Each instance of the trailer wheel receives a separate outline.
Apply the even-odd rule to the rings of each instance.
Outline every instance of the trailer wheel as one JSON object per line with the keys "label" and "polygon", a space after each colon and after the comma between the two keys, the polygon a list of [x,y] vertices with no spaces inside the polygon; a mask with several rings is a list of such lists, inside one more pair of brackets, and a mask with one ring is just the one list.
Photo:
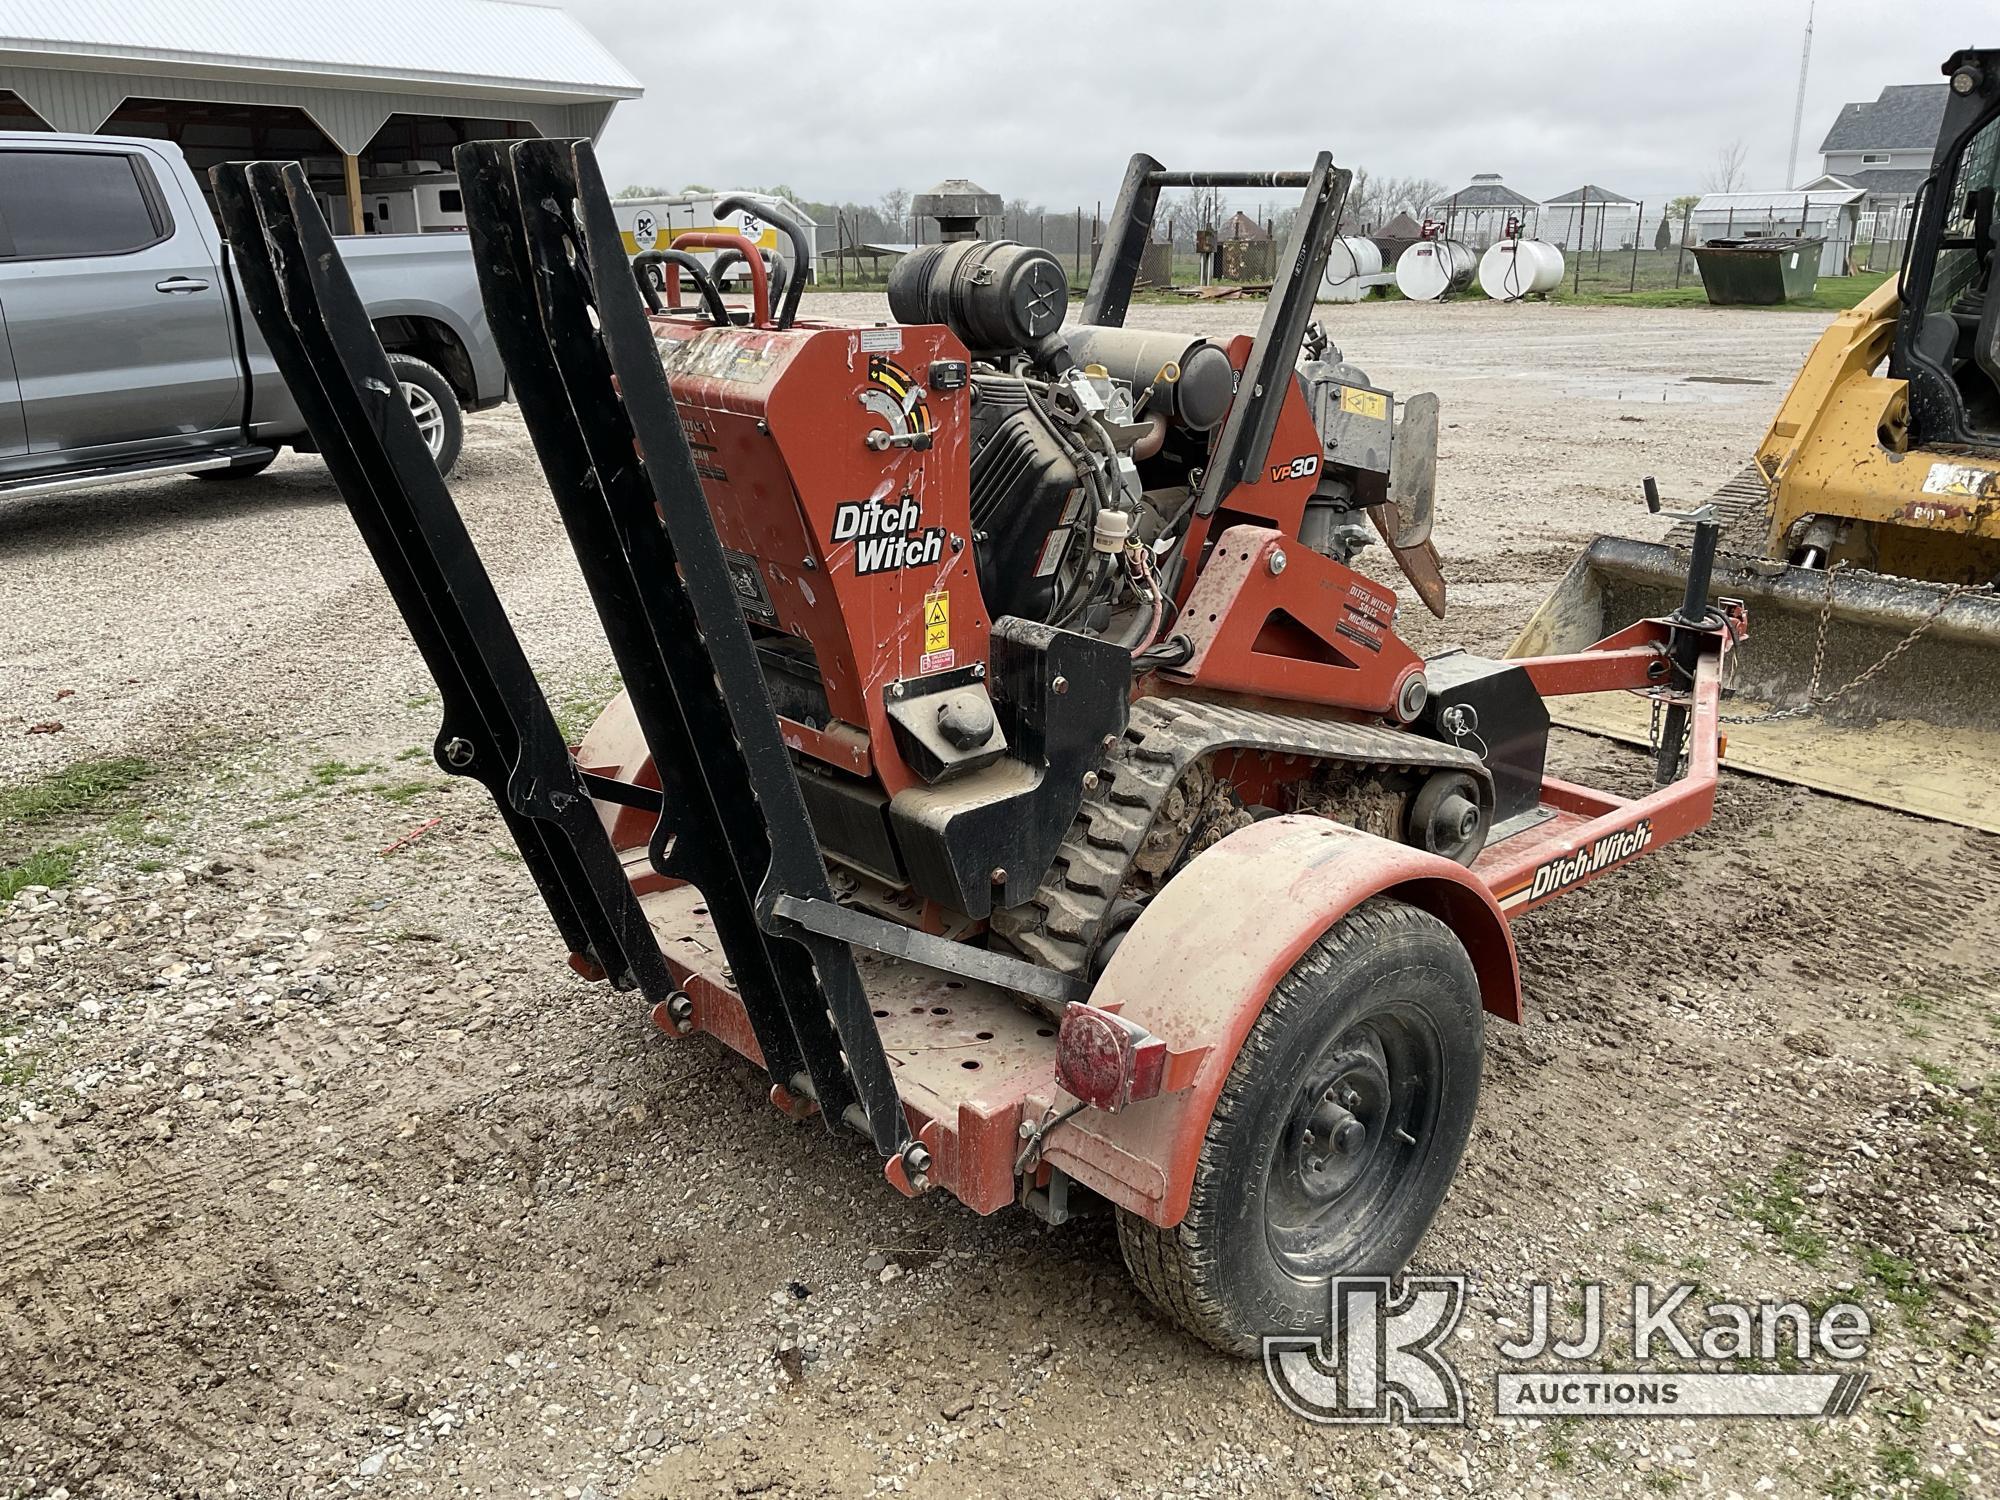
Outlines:
{"label": "trailer wheel", "polygon": [[1483,1013],[1478,983],[1465,949],[1443,921],[1404,903],[1378,898],[1348,914],[1304,954],[1274,989],[1224,1082],[1201,1150],[1186,1214],[1178,1225],[1164,1229],[1122,1208],[1118,1216],[1120,1247],[1129,1270],[1148,1297],[1187,1329],[1225,1352],[1254,1356],[1264,1334],[1326,1331],[1329,1281],[1335,1276],[1395,1274],[1406,1264],[1436,1213],[1458,1166],[1476,1110],[1482,1063]]}

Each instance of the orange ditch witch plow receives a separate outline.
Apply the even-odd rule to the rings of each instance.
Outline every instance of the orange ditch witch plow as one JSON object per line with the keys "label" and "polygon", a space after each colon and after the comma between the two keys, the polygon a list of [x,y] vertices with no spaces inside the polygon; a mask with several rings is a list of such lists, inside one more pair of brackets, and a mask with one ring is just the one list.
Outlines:
{"label": "orange ditch witch plow", "polygon": [[[982,1214],[1017,1202],[1053,1221],[1108,1202],[1132,1273],[1160,1307],[1224,1349],[1323,1324],[1330,1277],[1400,1269],[1441,1204],[1478,1102],[1484,1016],[1522,1017],[1511,919],[1705,823],[1716,787],[1719,672],[1744,623],[1740,607],[1706,604],[1709,526],[1680,613],[1634,622],[1577,654],[1520,661],[1416,654],[1396,633],[1397,595],[1355,565],[1378,542],[1433,609],[1445,593],[1430,540],[1437,402],[1376,388],[1308,320],[1348,177],[1323,154],[1308,172],[1185,173],[1134,157],[1076,325],[1062,268],[1044,250],[961,237],[918,249],[891,281],[892,323],[802,319],[803,253],[778,294],[753,246],[750,303],[728,301],[692,255],[628,260],[588,145],[530,140],[462,146],[457,158],[484,295],[520,406],[625,686],[579,747],[566,746],[489,578],[407,413],[302,175],[277,163],[217,168],[217,195],[250,304],[444,697],[438,764],[489,789],[580,972],[638,992],[666,1034],[708,1033],[769,1072],[776,1107],[870,1141],[899,1191],[946,1190]],[[1185,186],[1300,190],[1302,202],[1257,336],[1213,342],[1123,326],[1160,191]],[[1657,789],[1631,800],[1547,775],[1548,697],[1624,691],[1649,695],[1659,727]]]}

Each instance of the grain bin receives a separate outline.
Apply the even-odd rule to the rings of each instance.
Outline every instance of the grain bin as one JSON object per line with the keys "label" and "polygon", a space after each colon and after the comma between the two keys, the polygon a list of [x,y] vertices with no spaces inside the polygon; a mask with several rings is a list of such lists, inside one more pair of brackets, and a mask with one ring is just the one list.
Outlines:
{"label": "grain bin", "polygon": [[1318,300],[1334,302],[1356,302],[1362,300],[1382,277],[1382,250],[1372,239],[1356,236],[1336,238],[1330,246]]}
{"label": "grain bin", "polygon": [[1492,300],[1513,301],[1529,295],[1544,294],[1561,284],[1565,266],[1563,254],[1555,244],[1542,239],[1509,239],[1498,241],[1486,251],[1479,262],[1478,279],[1482,289]]}
{"label": "grain bin", "polygon": [[1468,286],[1474,278],[1478,262],[1470,247],[1459,241],[1443,239],[1420,240],[1405,250],[1396,263],[1395,282],[1403,297],[1417,301],[1440,300]]}

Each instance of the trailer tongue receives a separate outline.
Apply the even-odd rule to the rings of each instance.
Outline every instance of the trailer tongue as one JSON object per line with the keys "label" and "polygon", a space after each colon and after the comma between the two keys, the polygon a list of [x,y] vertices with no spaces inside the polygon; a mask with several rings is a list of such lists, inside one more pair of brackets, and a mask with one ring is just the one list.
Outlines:
{"label": "trailer tongue", "polygon": [[[540,141],[466,145],[457,156],[487,307],[539,458],[625,686],[575,751],[563,741],[492,584],[402,402],[297,168],[258,162],[213,173],[248,301],[445,700],[436,760],[491,793],[581,974],[638,991],[667,1035],[711,1034],[769,1071],[774,1106],[870,1139],[899,1191],[947,1190],[981,1213],[1019,1202],[1056,1223],[1090,1203],[1114,1206],[1127,1263],[1150,1297],[1193,1332],[1235,1353],[1323,1321],[1330,1278],[1400,1269],[1446,1194],[1476,1111],[1484,1014],[1522,1019],[1510,920],[1705,823],[1713,804],[1722,662],[1746,624],[1740,606],[1704,607],[1710,531],[1680,610],[1619,625],[1575,652],[1509,664],[1458,653],[1423,661],[1394,634],[1395,595],[1351,566],[1374,527],[1418,589],[1443,600],[1428,536],[1436,402],[1375,389],[1307,324],[1347,177],[1323,154],[1308,173],[1178,173],[1134,157],[1078,331],[1062,331],[1068,286],[1031,248],[956,241],[914,265],[893,296],[905,321],[865,327],[799,319],[796,272],[778,303],[755,262],[748,308],[703,285],[679,307],[681,260],[659,253],[665,303],[649,318],[587,144]],[[1303,201],[1258,338],[1171,350],[1121,325],[1160,189],[1200,183],[1298,187]],[[1547,699],[1583,693],[1643,694],[1659,726],[1654,791],[1629,800],[1546,774]]]}

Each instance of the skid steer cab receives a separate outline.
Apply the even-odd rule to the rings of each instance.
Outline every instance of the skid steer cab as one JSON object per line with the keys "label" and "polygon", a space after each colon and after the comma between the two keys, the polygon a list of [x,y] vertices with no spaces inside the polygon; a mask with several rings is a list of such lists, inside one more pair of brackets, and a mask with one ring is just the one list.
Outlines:
{"label": "skid steer cab", "polygon": [[[776,1108],[869,1139],[901,1192],[944,1189],[981,1214],[1019,1203],[1053,1222],[1108,1207],[1136,1280],[1189,1331],[1236,1353],[1323,1321],[1329,1277],[1399,1270],[1444,1200],[1477,1108],[1485,1016],[1522,1017],[1512,919],[1706,822],[1715,792],[1719,671],[1745,621],[1727,604],[1637,620],[1572,655],[1516,662],[1415,654],[1396,633],[1397,595],[1358,566],[1378,546],[1434,610],[1446,594],[1430,539],[1437,405],[1377,388],[1310,326],[1312,299],[1349,178],[1323,153],[1308,172],[1186,173],[1135,156],[1076,323],[1061,267],[1036,248],[961,238],[919,249],[897,267],[887,322],[844,324],[800,318],[804,238],[785,282],[748,246],[749,300],[727,298],[682,244],[630,264],[587,143],[471,143],[456,155],[483,292],[521,409],[625,686],[579,747],[566,747],[487,574],[413,426],[297,167],[223,166],[213,180],[250,304],[443,695],[438,764],[489,788],[579,972],[638,992],[667,1036],[709,1035],[768,1071]],[[1297,189],[1302,203],[1256,337],[1214,341],[1123,326],[1163,188]],[[1628,799],[1546,774],[1549,696],[1643,693],[1659,722],[1656,789]]]}

